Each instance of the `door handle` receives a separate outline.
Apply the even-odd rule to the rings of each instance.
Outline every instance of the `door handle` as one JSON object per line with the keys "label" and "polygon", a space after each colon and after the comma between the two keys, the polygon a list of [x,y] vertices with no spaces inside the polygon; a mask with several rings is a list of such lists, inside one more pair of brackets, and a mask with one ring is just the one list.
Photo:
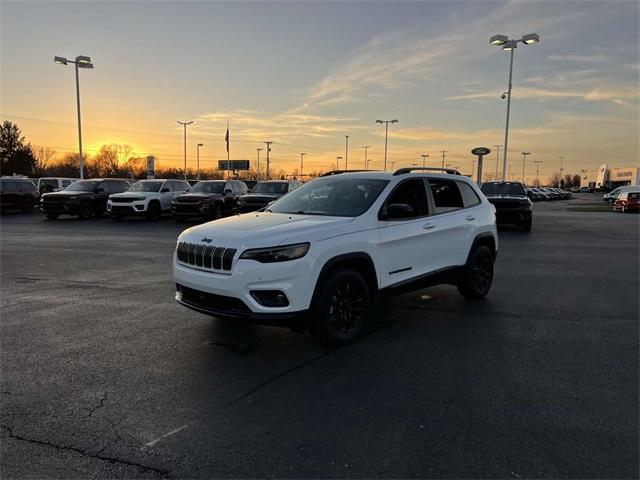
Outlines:
{"label": "door handle", "polygon": [[436,225],[433,223],[427,223],[423,225],[423,229],[431,229],[435,228]]}
{"label": "door handle", "polygon": [[476,217],[472,215],[468,215],[466,218],[466,220],[471,221],[475,220],[476,218]]}

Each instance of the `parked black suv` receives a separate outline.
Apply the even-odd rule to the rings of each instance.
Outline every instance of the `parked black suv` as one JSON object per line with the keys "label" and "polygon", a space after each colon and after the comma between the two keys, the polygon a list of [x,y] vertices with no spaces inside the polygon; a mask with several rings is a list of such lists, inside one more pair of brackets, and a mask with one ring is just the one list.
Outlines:
{"label": "parked black suv", "polygon": [[172,213],[175,218],[179,220],[189,217],[202,217],[208,219],[216,219],[220,218],[226,214],[236,213],[238,210],[238,202],[241,196],[247,193],[248,189],[244,182],[237,180],[214,180],[210,181],[200,181],[188,192],[175,197],[172,202]]}
{"label": "parked black suv", "polygon": [[285,181],[271,180],[258,182],[249,194],[245,195],[240,199],[239,204],[240,212],[251,212],[265,207],[270,203],[287,193],[294,190],[300,186],[302,182],[296,181]]}
{"label": "parked black suv", "polygon": [[487,198],[496,208],[496,220],[498,224],[512,224],[517,226],[523,230],[529,232],[532,227],[532,203],[528,196],[521,182],[487,182],[482,184],[481,190]]}
{"label": "parked black suv", "polygon": [[41,209],[49,219],[57,219],[61,214],[77,216],[82,219],[105,213],[107,201],[110,194],[123,192],[129,189],[131,185],[128,180],[107,178],[103,179],[80,180],[73,183],[63,191],[43,194],[41,200]]}
{"label": "parked black suv", "polygon": [[5,177],[0,179],[0,209],[4,211],[13,209],[20,210],[26,213],[31,213],[38,201],[40,195],[36,186],[31,180],[25,178],[15,177]]}

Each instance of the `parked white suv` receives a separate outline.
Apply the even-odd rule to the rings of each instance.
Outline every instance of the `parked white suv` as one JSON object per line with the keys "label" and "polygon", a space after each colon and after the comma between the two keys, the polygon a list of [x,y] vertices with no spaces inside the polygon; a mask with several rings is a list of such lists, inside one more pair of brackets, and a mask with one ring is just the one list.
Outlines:
{"label": "parked white suv", "polygon": [[159,219],[163,212],[170,212],[172,200],[176,196],[187,192],[191,187],[187,181],[181,180],[173,180],[156,179],[152,180],[141,180],[133,184],[130,189],[124,192],[110,195],[107,204],[107,210],[113,219],[121,219],[126,216],[136,215],[141,216],[145,216],[149,219],[154,220]]}
{"label": "parked white suv", "polygon": [[378,172],[340,173],[321,177],[307,183],[273,203],[266,211],[234,216],[187,229],[179,236],[173,262],[177,301],[188,308],[220,318],[245,318],[266,324],[287,325],[296,330],[309,329],[313,336],[326,344],[337,345],[352,341],[362,329],[372,302],[381,293],[395,293],[443,283],[456,285],[461,294],[470,299],[481,299],[489,292],[498,245],[494,208],[471,180],[460,175],[425,172],[412,174],[410,169],[400,169],[394,173]]}

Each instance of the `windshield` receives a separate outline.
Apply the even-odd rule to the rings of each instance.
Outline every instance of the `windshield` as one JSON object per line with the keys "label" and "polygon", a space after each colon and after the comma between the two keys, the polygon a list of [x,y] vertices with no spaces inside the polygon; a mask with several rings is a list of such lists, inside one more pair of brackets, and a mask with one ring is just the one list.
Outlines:
{"label": "windshield", "polygon": [[73,183],[64,190],[66,191],[94,191],[99,182],[94,180],[80,180],[82,181],[77,181]]}
{"label": "windshield", "polygon": [[191,189],[189,193],[223,193],[226,182],[219,182],[215,181],[213,182],[199,182]]}
{"label": "windshield", "polygon": [[336,176],[321,178],[309,182],[283,197],[271,205],[267,211],[279,213],[336,216],[354,217],[362,214],[368,210],[388,183],[388,180],[382,180],[358,178],[347,178]]}
{"label": "windshield", "polygon": [[482,184],[481,191],[486,195],[518,195],[522,196],[526,195],[523,187],[521,183],[505,182],[489,182]]}
{"label": "windshield", "polygon": [[252,189],[251,193],[276,194],[283,194],[287,193],[288,189],[288,182],[260,182]]}
{"label": "windshield", "polygon": [[55,188],[59,187],[58,186],[58,181],[55,179],[40,179],[39,184],[40,188],[47,186]]}
{"label": "windshield", "polygon": [[159,192],[161,187],[163,183],[162,181],[139,181],[132,185],[129,191],[146,192]]}

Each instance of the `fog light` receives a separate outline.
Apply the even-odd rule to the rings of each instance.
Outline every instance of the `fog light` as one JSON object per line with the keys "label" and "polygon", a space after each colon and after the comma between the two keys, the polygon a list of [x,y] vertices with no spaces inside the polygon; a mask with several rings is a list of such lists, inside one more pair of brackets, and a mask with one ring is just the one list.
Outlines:
{"label": "fog light", "polygon": [[285,294],[281,291],[277,290],[254,290],[249,293],[260,305],[267,307],[285,307],[289,305],[289,301]]}
{"label": "fog light", "polygon": [[144,205],[135,205],[135,208],[138,210],[142,210],[144,209]]}

